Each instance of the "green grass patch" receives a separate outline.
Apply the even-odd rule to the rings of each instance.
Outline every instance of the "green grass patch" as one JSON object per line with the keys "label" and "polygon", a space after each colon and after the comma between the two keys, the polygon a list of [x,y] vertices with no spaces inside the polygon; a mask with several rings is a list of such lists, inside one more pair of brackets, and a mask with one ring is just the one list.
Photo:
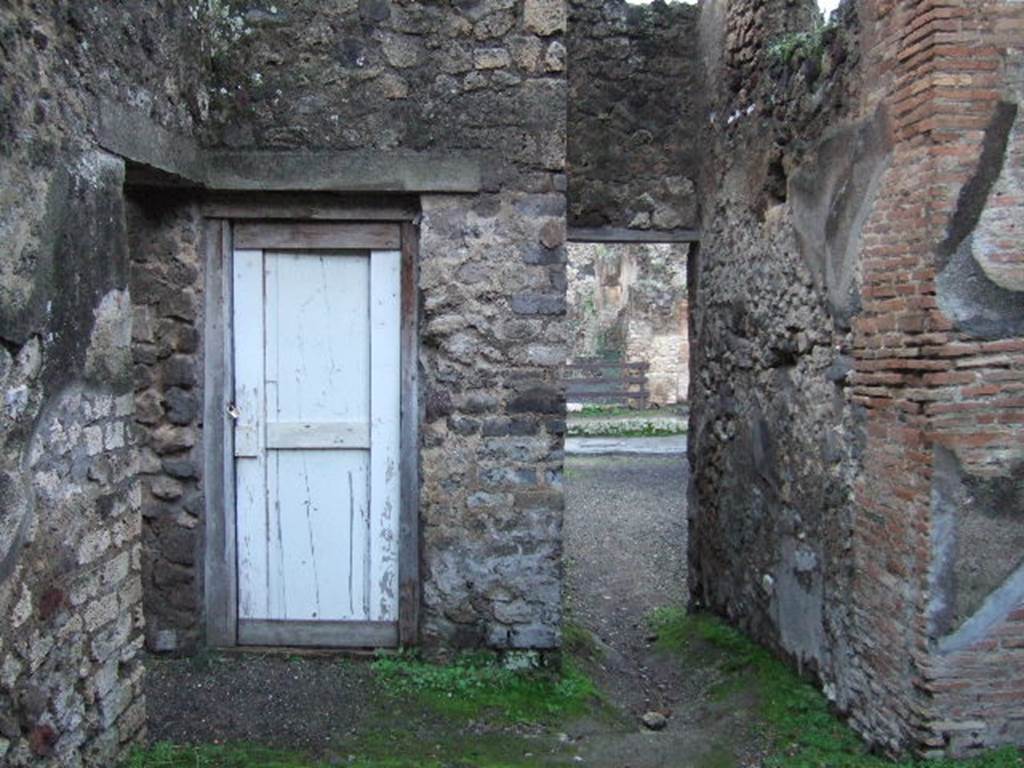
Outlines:
{"label": "green grass patch", "polygon": [[769,652],[723,621],[709,614],[688,615],[679,608],[663,608],[653,613],[650,623],[658,638],[655,645],[662,650],[680,655],[690,664],[712,666],[725,675],[719,690],[726,695],[742,688],[751,690],[756,696],[764,731],[775,751],[764,763],[770,768],[890,768],[897,766],[908,768],[1020,768],[1024,765],[1020,752],[1012,748],[994,751],[970,760],[908,761],[897,763],[867,752],[861,739],[830,711],[827,698],[813,686],[799,677]]}
{"label": "green grass patch", "polygon": [[552,723],[586,712],[598,698],[598,692],[592,681],[569,659],[563,660],[560,671],[538,668],[536,657],[526,654],[509,655],[502,659],[493,653],[462,653],[452,662],[444,665],[428,663],[408,653],[380,657],[372,665],[375,676],[385,691],[394,695],[414,695],[422,703],[447,716],[475,717],[491,715],[510,722]]}
{"label": "green grass patch", "polygon": [[620,425],[612,423],[602,424],[598,427],[587,425],[576,425],[569,423],[567,427],[567,435],[573,437],[660,437],[677,435],[686,433],[685,425],[675,428],[662,427],[650,422],[646,422],[639,426],[632,424],[624,424]]}
{"label": "green grass patch", "polygon": [[570,620],[566,620],[563,625],[562,633],[563,639],[563,650],[567,653],[576,658],[601,659],[604,655],[603,651],[598,645],[593,635],[590,631]]}
{"label": "green grass patch", "polygon": [[552,737],[537,739],[515,734],[498,732],[462,732],[451,730],[447,732],[426,732],[403,726],[383,729],[360,736],[353,745],[355,753],[361,756],[358,766],[392,768],[526,768],[541,762],[550,768],[572,766],[572,746],[559,743]]}
{"label": "green grass patch", "polygon": [[184,746],[161,742],[147,749],[135,749],[125,768],[319,768],[323,763],[314,762],[297,753],[266,748],[248,744]]}
{"label": "green grass patch", "polygon": [[638,415],[639,411],[622,406],[612,405],[589,404],[583,405],[580,410],[569,414],[571,416],[598,417],[633,416]]}

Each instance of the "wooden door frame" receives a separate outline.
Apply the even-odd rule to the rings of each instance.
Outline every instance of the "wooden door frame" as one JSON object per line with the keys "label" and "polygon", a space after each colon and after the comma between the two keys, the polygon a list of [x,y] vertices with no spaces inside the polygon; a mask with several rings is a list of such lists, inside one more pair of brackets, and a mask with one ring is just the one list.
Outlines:
{"label": "wooden door frame", "polygon": [[418,643],[420,595],[419,518],[419,426],[422,420],[419,390],[418,201],[405,197],[342,198],[334,195],[265,195],[212,196],[201,204],[203,252],[205,260],[203,444],[205,504],[203,595],[205,642],[210,647],[238,646],[238,606],[233,423],[228,411],[233,391],[232,269],[235,225],[241,224],[249,236],[261,226],[252,220],[274,223],[266,237],[289,231],[301,239],[327,237],[326,248],[342,239],[345,247],[365,250],[394,249],[396,238],[401,255],[401,314],[400,337],[401,361],[400,408],[401,503],[399,521],[398,584],[398,641],[402,647]]}

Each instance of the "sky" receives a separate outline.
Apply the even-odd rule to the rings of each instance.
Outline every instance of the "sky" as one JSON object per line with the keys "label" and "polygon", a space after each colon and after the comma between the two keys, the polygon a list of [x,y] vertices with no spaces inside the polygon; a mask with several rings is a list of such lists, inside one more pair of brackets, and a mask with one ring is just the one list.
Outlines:
{"label": "sky", "polygon": [[[840,0],[817,0],[818,6],[822,13],[824,18],[827,20],[830,14],[839,4]],[[654,0],[626,0],[628,4],[645,5],[650,4]],[[685,2],[689,4],[696,4],[698,0],[669,0],[669,2]]]}

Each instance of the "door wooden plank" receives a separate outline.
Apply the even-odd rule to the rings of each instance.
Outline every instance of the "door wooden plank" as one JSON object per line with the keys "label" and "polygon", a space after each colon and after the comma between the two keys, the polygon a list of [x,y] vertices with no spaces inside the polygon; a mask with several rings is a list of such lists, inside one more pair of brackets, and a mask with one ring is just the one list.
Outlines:
{"label": "door wooden plank", "polygon": [[211,646],[231,646],[237,643],[237,570],[233,436],[234,422],[227,413],[226,405],[233,397],[233,347],[231,342],[233,261],[228,221],[206,220],[203,226],[206,283],[204,295],[204,392],[203,429],[204,541],[204,578],[206,641]]}
{"label": "door wooden plank", "polygon": [[237,416],[235,428],[235,453],[236,517],[238,570],[238,609],[240,618],[267,617],[269,609],[268,582],[269,578],[266,476],[265,456],[262,444],[264,416],[263,283],[263,252],[256,250],[236,250],[233,255],[234,400]]}
{"label": "door wooden plank", "polygon": [[272,584],[271,619],[365,619],[368,615],[369,486],[368,426],[370,418],[369,312],[369,255],[296,252],[267,252],[266,328],[268,435],[277,438],[294,431],[295,423],[365,424],[362,450],[328,450],[296,444],[269,446],[268,494],[270,499]]}
{"label": "door wooden plank", "polygon": [[419,305],[418,298],[418,233],[414,223],[402,224],[402,272],[401,363],[402,367],[401,412],[401,485],[400,494],[401,504],[399,546],[399,641],[402,646],[415,644],[418,640],[420,595],[419,566],[419,431],[421,407],[418,396]]}
{"label": "door wooden plank", "polygon": [[371,412],[370,495],[373,512],[371,517],[370,620],[396,621],[398,614],[398,529],[400,513],[400,421],[401,349],[400,338],[401,316],[400,296],[401,282],[401,255],[399,251],[375,251],[371,253],[370,274],[371,319],[370,338],[372,387]]}
{"label": "door wooden plank", "polygon": [[370,413],[369,299],[368,295],[369,261],[367,254],[268,253],[268,373],[267,377],[269,422],[368,422]]}
{"label": "door wooden plank", "polygon": [[239,622],[238,633],[239,643],[245,645],[316,647],[335,647],[368,648],[395,647],[398,643],[398,631],[395,622],[349,621],[300,621],[246,620]]}
{"label": "door wooden plank", "polygon": [[268,449],[361,449],[368,450],[370,446],[370,426],[368,422],[270,422],[267,427],[266,445]]}
{"label": "door wooden plank", "polygon": [[396,223],[382,222],[339,223],[335,222],[244,222],[236,225],[234,235],[236,248],[257,248],[266,250],[283,249],[319,249],[340,250],[351,249],[360,250],[396,248],[400,245],[400,226]]}
{"label": "door wooden plank", "polygon": [[235,380],[233,402],[237,414],[234,433],[235,456],[255,457],[259,454],[263,411],[263,256],[260,250],[243,250],[235,249],[233,268],[234,302],[233,311]]}
{"label": "door wooden plank", "polygon": [[366,618],[366,590],[362,566],[368,540],[365,535],[369,506],[367,483],[368,457],[367,451],[325,450],[275,450],[269,452],[273,463],[273,492],[280,530],[273,542],[281,571],[274,574],[278,598],[272,618],[295,620],[351,620]]}

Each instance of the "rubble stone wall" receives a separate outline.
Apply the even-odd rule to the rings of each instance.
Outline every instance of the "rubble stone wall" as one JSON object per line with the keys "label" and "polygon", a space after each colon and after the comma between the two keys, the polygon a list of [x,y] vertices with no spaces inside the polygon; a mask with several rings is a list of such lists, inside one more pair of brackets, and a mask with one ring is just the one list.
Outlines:
{"label": "rubble stone wall", "polygon": [[130,285],[133,308],[132,344],[138,460],[143,523],[143,578],[147,647],[158,652],[193,650],[200,639],[201,582],[196,564],[201,562],[203,502],[201,487],[202,340],[200,330],[203,278],[198,219],[194,204],[187,195],[160,190],[134,190],[128,199],[128,229],[130,248]]}
{"label": "rubble stone wall", "polygon": [[1020,585],[1021,353],[1020,245],[1009,233],[1023,220],[1016,169],[1020,65],[1010,38],[1022,23],[1018,4],[947,4],[861,1],[842,5],[833,24],[815,31],[814,6],[758,0],[721,1],[703,5],[701,27],[706,72],[713,87],[704,192],[708,198],[701,249],[692,265],[694,364],[690,439],[693,473],[691,539],[694,599],[736,620],[813,675],[858,730],[884,750],[955,754],[1020,741],[1019,670]]}
{"label": "rubble stone wall", "polygon": [[200,20],[178,3],[15,3],[0,9],[0,235],[0,583],[0,764],[14,766],[108,766],[117,764],[146,728],[142,670],[141,495],[135,480],[131,346],[132,310],[121,160],[101,150],[94,139],[99,96],[131,104],[161,124],[188,133],[203,112]]}
{"label": "rubble stone wall", "polygon": [[616,360],[648,363],[647,382],[650,403],[660,406],[686,401],[689,382],[688,299],[686,275],[688,245],[571,243],[568,247],[568,315],[572,338],[570,358],[600,357]]}
{"label": "rubble stone wall", "polygon": [[584,227],[628,227],[645,230],[665,230],[697,227],[699,212],[697,178],[703,95],[697,34],[698,8],[686,3],[629,4],[623,0],[570,0],[568,37],[569,125],[568,145],[570,226]]}
{"label": "rubble stone wall", "polygon": [[317,149],[387,151],[399,162],[410,153],[445,153],[480,159],[484,188],[476,195],[423,195],[419,232],[421,328],[421,518],[424,642],[436,645],[551,648],[560,644],[561,481],[564,398],[557,373],[565,358],[565,259],[566,9],[563,0],[497,0],[452,4],[380,0],[347,0],[329,5],[308,0],[284,0],[268,10],[264,4],[233,3],[227,22],[234,40],[215,58],[210,120],[203,140],[210,146],[239,149]]}

